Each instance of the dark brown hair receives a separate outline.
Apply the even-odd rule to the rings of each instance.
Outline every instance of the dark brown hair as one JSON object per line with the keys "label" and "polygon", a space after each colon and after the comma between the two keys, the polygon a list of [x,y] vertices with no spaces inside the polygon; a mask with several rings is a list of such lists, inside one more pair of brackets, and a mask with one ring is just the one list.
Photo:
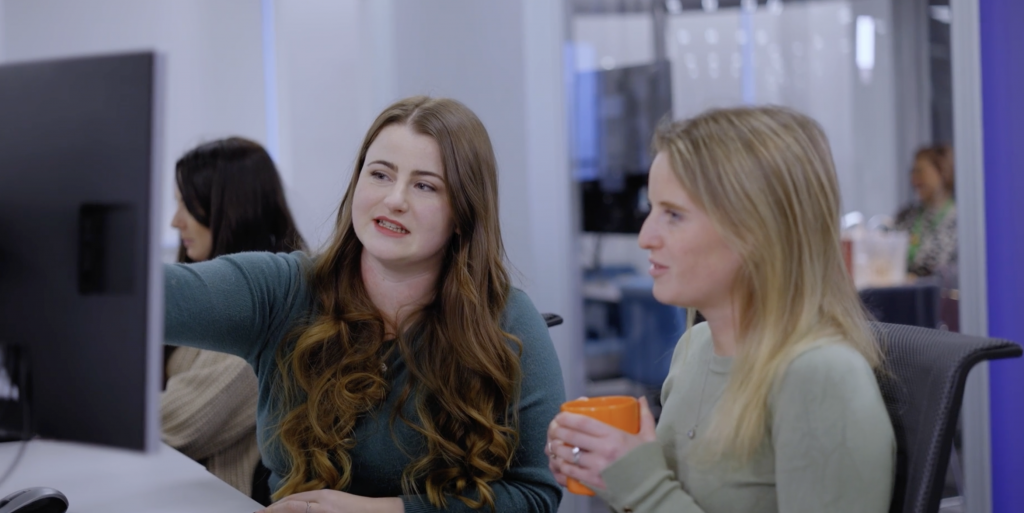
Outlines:
{"label": "dark brown hair", "polygon": [[[305,244],[293,220],[276,167],[266,150],[256,142],[238,137],[231,137],[203,144],[187,152],[176,162],[176,180],[185,208],[196,221],[211,230],[212,242],[209,258],[246,251],[284,252],[305,249]],[[192,262],[181,244],[178,253],[178,262]]]}
{"label": "dark brown hair", "polygon": [[[219,256],[248,251],[287,252],[306,249],[305,243],[293,221],[276,167],[266,150],[256,142],[237,137],[231,137],[203,144],[187,152],[176,162],[176,180],[185,208],[196,221],[211,230],[212,245],[208,260]],[[178,249],[177,262],[193,263],[182,243]],[[164,347],[164,362],[168,361],[178,347],[169,345]]]}
{"label": "dark brown hair", "polygon": [[[354,425],[360,417],[380,405],[390,390],[380,363],[396,350],[410,374],[390,421],[402,420],[425,439],[425,449],[403,471],[402,490],[416,494],[421,482],[431,503],[441,508],[452,495],[472,507],[494,506],[494,495],[488,483],[501,478],[510,463],[518,443],[516,415],[520,381],[519,341],[501,329],[499,321],[511,289],[499,225],[496,162],[486,129],[474,113],[455,100],[415,97],[396,102],[379,115],[365,136],[347,192],[340,206],[333,240],[311,270],[310,281],[318,312],[298,333],[294,344],[282,344],[279,360],[287,412],[280,422],[280,436],[292,464],[274,498],[304,491],[326,488],[344,490],[351,482]],[[387,341],[384,318],[369,298],[360,272],[363,247],[354,230],[351,216],[354,193],[369,147],[385,127],[399,123],[436,140],[441,154],[455,231],[447,245],[433,301],[402,324],[394,341]],[[406,419],[399,413],[409,399],[414,402],[417,419]]]}

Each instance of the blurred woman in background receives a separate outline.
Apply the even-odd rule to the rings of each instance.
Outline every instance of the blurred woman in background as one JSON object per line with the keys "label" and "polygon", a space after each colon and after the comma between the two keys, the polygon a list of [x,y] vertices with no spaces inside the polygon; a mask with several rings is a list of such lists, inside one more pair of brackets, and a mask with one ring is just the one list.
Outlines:
{"label": "blurred woman in background", "polygon": [[[201,262],[223,255],[249,251],[286,252],[303,249],[305,245],[291,216],[277,170],[270,156],[259,143],[235,137],[203,144],[182,156],[176,163],[176,211],[171,225],[180,232],[179,262]],[[209,471],[243,493],[263,502],[270,498],[265,481],[259,480],[254,491],[254,475],[260,460],[256,431],[257,378],[248,363],[238,356],[186,347],[165,346],[165,389],[161,397],[163,441],[206,466]]]}
{"label": "blurred woman in background", "polygon": [[911,183],[920,201],[903,209],[896,217],[896,229],[907,231],[910,235],[908,251],[908,273],[920,277],[938,274],[947,278],[956,277],[957,255],[957,223],[956,219],[954,161],[952,149],[946,144],[921,149],[916,153],[911,174]]}

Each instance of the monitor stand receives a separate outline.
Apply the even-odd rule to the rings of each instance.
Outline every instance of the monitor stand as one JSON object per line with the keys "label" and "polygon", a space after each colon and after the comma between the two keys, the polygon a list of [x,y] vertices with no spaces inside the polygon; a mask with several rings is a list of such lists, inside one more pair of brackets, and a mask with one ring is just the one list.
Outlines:
{"label": "monitor stand", "polygon": [[28,372],[29,367],[26,352],[18,345],[0,343],[0,442],[6,442],[22,440],[29,438],[31,434],[28,385],[29,381]]}

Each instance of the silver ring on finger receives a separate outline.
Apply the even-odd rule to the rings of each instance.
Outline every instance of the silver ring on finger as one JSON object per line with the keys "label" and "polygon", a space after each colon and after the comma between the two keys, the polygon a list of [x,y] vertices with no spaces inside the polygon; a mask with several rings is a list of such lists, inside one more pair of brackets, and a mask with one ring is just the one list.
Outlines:
{"label": "silver ring on finger", "polygon": [[311,503],[308,501],[306,501],[306,506],[305,513],[310,513],[311,507]]}
{"label": "silver ring on finger", "polygon": [[575,446],[574,446],[572,450],[573,457],[571,462],[575,465],[579,465],[581,451],[579,447]]}

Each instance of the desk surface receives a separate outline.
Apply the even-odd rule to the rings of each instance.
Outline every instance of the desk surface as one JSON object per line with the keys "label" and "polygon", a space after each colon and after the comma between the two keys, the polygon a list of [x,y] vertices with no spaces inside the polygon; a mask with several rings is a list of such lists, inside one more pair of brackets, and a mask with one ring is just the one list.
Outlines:
{"label": "desk surface", "polygon": [[[68,513],[223,512],[253,513],[263,507],[209,473],[204,467],[167,445],[161,444],[157,452],[152,454],[82,444],[44,440],[29,441],[21,461],[0,489],[0,497],[26,487],[44,486],[58,489],[67,496],[69,503]],[[16,456],[21,442],[0,443],[0,476],[4,473]]]}

